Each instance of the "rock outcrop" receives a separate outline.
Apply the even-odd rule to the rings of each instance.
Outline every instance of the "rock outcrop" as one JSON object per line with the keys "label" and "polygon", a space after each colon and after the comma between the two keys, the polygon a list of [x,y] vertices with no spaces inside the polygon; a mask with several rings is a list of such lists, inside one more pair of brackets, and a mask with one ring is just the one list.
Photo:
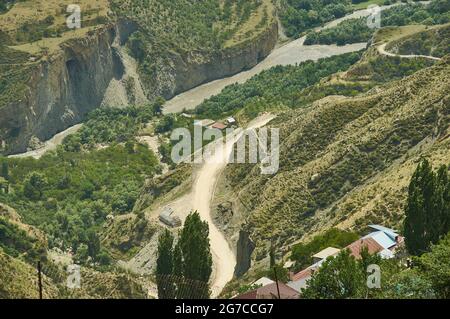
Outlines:
{"label": "rock outcrop", "polygon": [[[70,40],[61,45],[61,49],[36,65],[27,84],[28,89],[22,99],[9,103],[0,109],[0,152],[7,154],[26,152],[29,148],[31,140],[47,141],[55,134],[83,120],[87,113],[100,106],[105,99],[105,94],[112,83],[124,82],[128,75],[122,59],[124,55],[119,48],[125,45],[130,35],[139,27],[131,21],[120,20],[115,23],[102,26],[96,30],[88,32],[85,37]],[[278,27],[276,22],[254,39],[243,44],[225,49],[217,53],[208,55],[194,54],[183,58],[177,55],[168,58],[172,63],[162,66],[152,84],[143,83],[145,94],[149,100],[158,96],[169,98],[203,83],[231,75],[252,67],[269,54],[277,42]],[[119,104],[121,100],[130,102],[134,99],[121,99],[116,103],[109,97],[107,105]],[[136,95],[142,97],[142,89]],[[133,77],[135,83],[140,80]],[[139,84],[134,86],[140,88]]]}
{"label": "rock outcrop", "polygon": [[114,77],[121,77],[123,66],[112,45],[116,35],[116,30],[114,26],[110,25],[101,28],[95,32],[90,32],[84,38],[71,40],[63,44],[58,52],[36,65],[31,74],[26,94],[21,100],[10,103],[0,109],[0,126],[7,136],[0,136],[0,140],[6,140],[6,147],[7,153],[20,152],[26,151],[30,141],[34,136],[41,140],[47,140],[60,131],[81,121],[87,113],[100,105],[107,87]]}

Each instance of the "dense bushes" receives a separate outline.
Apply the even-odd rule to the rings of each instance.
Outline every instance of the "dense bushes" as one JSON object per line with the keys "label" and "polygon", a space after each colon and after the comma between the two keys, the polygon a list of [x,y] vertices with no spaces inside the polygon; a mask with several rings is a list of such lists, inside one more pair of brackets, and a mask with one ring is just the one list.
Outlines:
{"label": "dense bushes", "polygon": [[56,246],[62,248],[71,248],[76,252],[80,248],[80,260],[86,260],[83,250],[87,248],[88,255],[96,260],[97,254],[101,254],[101,248],[90,246],[97,241],[98,231],[109,214],[120,214],[132,211],[145,179],[152,176],[159,171],[158,161],[152,152],[145,146],[134,143],[131,148],[120,145],[111,146],[101,150],[94,150],[88,153],[82,152],[69,152],[60,147],[56,153],[49,153],[39,160],[30,158],[24,159],[1,159],[8,162],[10,190],[8,194],[0,193],[0,201],[8,204],[17,210],[23,217],[25,222],[35,225],[47,232],[50,246]]}
{"label": "dense bushes", "polygon": [[355,233],[341,230],[336,228],[332,228],[323,234],[315,236],[312,240],[305,244],[301,243],[293,246],[290,259],[296,262],[295,268],[298,270],[302,269],[312,264],[312,256],[322,250],[328,247],[341,248],[345,247],[359,238],[359,235]]}
{"label": "dense bushes", "polygon": [[137,107],[132,106],[120,109],[118,108],[99,108],[90,113],[87,120],[76,134],[70,135],[64,140],[64,148],[68,151],[79,151],[82,145],[92,148],[97,144],[122,143],[134,139],[138,131],[146,125],[155,114],[154,104],[149,106]]}
{"label": "dense bushes", "polygon": [[365,18],[355,19],[348,20],[341,22],[338,26],[331,28],[325,29],[319,32],[312,32],[308,34],[305,41],[305,45],[322,44],[332,44],[343,45],[351,43],[366,42],[372,37],[373,30],[368,27]]}
{"label": "dense bushes", "polygon": [[22,256],[26,260],[30,261],[41,256],[42,254],[46,254],[44,248],[37,245],[37,240],[29,236],[25,231],[21,229],[16,225],[10,222],[6,219],[0,216],[0,249],[1,249],[8,254],[14,257],[18,257]]}
{"label": "dense bushes", "polygon": [[326,22],[342,17],[352,10],[350,0],[315,0],[311,1],[307,0],[286,0],[281,13],[281,20],[286,32],[289,37],[293,37],[297,36],[302,32],[317,26],[321,25]]}
{"label": "dense bushes", "polygon": [[[424,24],[428,25],[443,24],[450,21],[450,1],[446,0],[434,0],[429,5],[417,4],[410,4],[397,6],[381,11],[381,19],[382,27],[393,26],[401,26],[413,24]],[[342,45],[351,43],[364,42],[369,41],[376,29],[370,29],[367,25],[366,18],[360,18],[343,21],[335,27],[322,30],[319,32],[312,32],[308,34],[305,43],[306,45],[319,44],[335,44]]]}

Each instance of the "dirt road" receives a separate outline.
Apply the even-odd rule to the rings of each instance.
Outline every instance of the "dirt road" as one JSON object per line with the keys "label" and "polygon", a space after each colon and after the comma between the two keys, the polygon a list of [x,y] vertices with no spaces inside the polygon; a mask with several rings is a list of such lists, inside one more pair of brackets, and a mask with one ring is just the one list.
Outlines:
{"label": "dirt road", "polygon": [[[233,278],[234,270],[236,263],[236,258],[234,253],[223,234],[216,226],[213,221],[210,213],[211,203],[214,193],[217,180],[219,176],[227,164],[226,159],[231,153],[233,145],[239,138],[243,134],[242,130],[236,132],[233,138],[228,140],[223,147],[210,158],[210,162],[202,164],[197,175],[193,188],[193,209],[198,211],[202,219],[209,223],[210,242],[213,259],[214,269],[211,282],[212,297],[217,297],[228,282]],[[248,128],[258,128],[266,125],[274,116],[267,114],[256,119],[250,123]]]}
{"label": "dirt road", "polygon": [[440,58],[431,56],[423,55],[402,55],[393,53],[386,51],[386,47],[387,43],[383,44],[378,47],[378,52],[383,55],[394,57],[407,58],[423,58],[439,61],[442,59]]}

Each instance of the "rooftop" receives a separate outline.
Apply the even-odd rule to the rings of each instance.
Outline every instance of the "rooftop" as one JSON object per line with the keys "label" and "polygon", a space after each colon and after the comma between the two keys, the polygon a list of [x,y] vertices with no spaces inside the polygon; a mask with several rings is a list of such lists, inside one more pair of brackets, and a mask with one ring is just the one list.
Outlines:
{"label": "rooftop", "polygon": [[313,256],[314,258],[325,259],[331,256],[337,255],[340,251],[341,250],[333,247],[329,247],[327,248],[326,248],[314,255]]}
{"label": "rooftop", "polygon": [[363,238],[356,241],[346,247],[346,248],[350,250],[352,256],[353,255],[355,258],[360,259],[361,257],[361,251],[363,247],[367,247],[369,254],[375,254],[385,249],[374,239],[370,237],[367,238]]}
{"label": "rooftop", "polygon": [[296,290],[281,282],[278,282],[278,287],[276,281],[270,284],[245,293],[238,296],[233,299],[248,299],[246,300],[253,299],[278,299],[278,288],[280,293],[280,299],[299,299],[299,294]]}
{"label": "rooftop", "polygon": [[228,127],[227,126],[227,125],[224,124],[220,122],[215,122],[217,123],[214,123],[211,127],[215,129],[223,130]]}

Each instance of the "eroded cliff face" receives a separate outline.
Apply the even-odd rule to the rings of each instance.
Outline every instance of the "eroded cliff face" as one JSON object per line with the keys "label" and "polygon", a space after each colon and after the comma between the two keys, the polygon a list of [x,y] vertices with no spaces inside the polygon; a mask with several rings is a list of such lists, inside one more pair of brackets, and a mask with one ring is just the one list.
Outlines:
{"label": "eroded cliff face", "polygon": [[208,53],[198,52],[191,53],[187,56],[181,56],[174,53],[166,60],[161,60],[158,64],[155,80],[150,83],[146,83],[147,94],[150,99],[161,96],[168,100],[176,95],[200,85],[211,81],[230,76],[253,67],[270,54],[274,48],[278,40],[278,23],[274,23],[257,37],[242,44],[219,51],[212,54]]}
{"label": "eroded cliff face", "polygon": [[[122,60],[124,55],[120,52],[130,36],[138,27],[134,22],[119,20],[114,24],[106,25],[88,33],[85,37],[68,41],[61,46],[61,50],[36,65],[27,84],[28,89],[22,99],[8,104],[0,109],[0,152],[7,154],[21,153],[30,149],[30,141],[38,139],[42,141],[48,140],[55,134],[82,121],[89,112],[105,103],[105,94],[112,83],[123,83],[128,74]],[[169,58],[170,63],[163,63],[152,84],[142,83],[148,100],[161,96],[167,99],[203,83],[235,74],[246,69],[251,68],[268,55],[275,46],[277,41],[278,27],[275,23],[255,39],[244,44],[208,56],[192,54],[185,58],[175,55]],[[112,100],[108,105],[117,107]]]}
{"label": "eroded cliff face", "polygon": [[86,37],[69,41],[63,44],[61,50],[39,63],[32,72],[28,85],[28,89],[25,95],[21,100],[11,103],[0,109],[0,126],[6,136],[1,136],[0,139],[6,141],[6,153],[22,152],[27,150],[31,138],[36,137],[42,141],[48,139],[58,132],[81,121],[87,113],[100,105],[109,82],[115,77],[120,77],[123,70],[122,64],[115,51],[111,46],[116,36],[115,26],[105,26],[94,32],[88,33]]}

